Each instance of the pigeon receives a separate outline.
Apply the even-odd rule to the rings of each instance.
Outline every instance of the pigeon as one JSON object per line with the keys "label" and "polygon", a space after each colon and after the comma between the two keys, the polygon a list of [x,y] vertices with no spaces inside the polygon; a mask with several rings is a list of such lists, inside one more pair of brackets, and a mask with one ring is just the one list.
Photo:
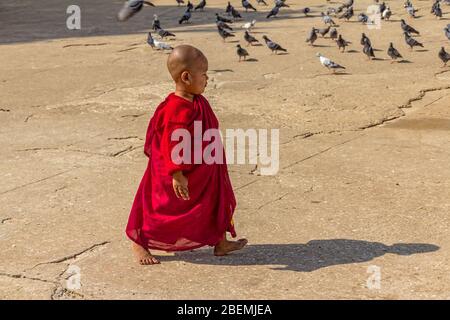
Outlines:
{"label": "pigeon", "polygon": [[336,69],[344,69],[346,68],[342,66],[325,57],[319,53],[317,53],[316,56],[319,57],[320,63],[328,69],[333,71],[333,73],[334,73]]}
{"label": "pigeon", "polygon": [[309,35],[306,40],[307,44],[309,41],[310,45],[312,45],[313,46],[315,41],[317,40],[317,29],[313,27],[310,32]]}
{"label": "pigeon", "polygon": [[374,51],[371,45],[369,44],[371,43],[366,42],[364,45],[363,49],[363,53],[367,56],[370,61],[372,59],[370,58],[375,58]]}
{"label": "pigeon", "polygon": [[286,4],[285,1],[286,0],[275,0],[275,6],[280,8],[283,7],[288,7],[290,6]]}
{"label": "pigeon", "polygon": [[389,6],[387,6],[385,10],[382,13],[382,19],[386,20],[387,21],[389,20],[392,14],[392,11],[391,11]]}
{"label": "pigeon", "polygon": [[430,13],[431,13],[433,14],[436,7],[436,6],[440,6],[439,5],[440,0],[435,0],[433,4],[432,5]]}
{"label": "pigeon", "polygon": [[237,54],[239,57],[239,61],[240,63],[242,56],[244,59],[245,62],[247,56],[249,55],[246,49],[242,48],[240,44],[239,43],[236,47],[237,47]]}
{"label": "pigeon", "polygon": [[272,9],[266,17],[267,18],[269,18],[273,16],[274,17],[278,14],[280,7],[278,6],[276,6],[273,8]]}
{"label": "pigeon", "polygon": [[449,41],[450,39],[450,24],[449,24],[443,29],[445,34]]}
{"label": "pigeon", "polygon": [[166,37],[175,37],[175,34],[172,33],[161,28],[157,28],[157,30],[156,31],[161,38],[162,39],[164,39]]}
{"label": "pigeon", "polygon": [[153,15],[154,19],[152,25],[152,30],[156,31],[157,29],[161,28],[159,19],[157,15],[155,14]]}
{"label": "pigeon", "polygon": [[340,51],[342,49],[341,53],[345,51],[345,47],[348,46],[348,42],[342,38],[342,35],[339,35],[337,40],[336,41],[337,44]]}
{"label": "pigeon", "polygon": [[235,37],[235,35],[230,33],[231,32],[226,31],[226,30],[219,27],[218,28],[218,32],[221,37],[222,37],[224,42],[225,42],[226,38],[231,37]]}
{"label": "pigeon", "polygon": [[163,42],[157,40],[152,37],[151,32],[148,33],[147,43],[154,49],[156,48],[158,50],[172,50],[173,48],[169,45]]}
{"label": "pigeon", "polygon": [[251,30],[254,26],[256,24],[256,20],[254,19],[250,22],[248,22],[243,25],[242,24],[242,28],[248,30],[246,31],[251,31]]}
{"label": "pigeon", "polygon": [[419,10],[415,9],[414,8],[411,4],[410,6],[405,6],[405,8],[407,12],[411,17],[416,18],[415,13]]}
{"label": "pigeon", "polygon": [[330,38],[333,40],[337,39],[338,35],[338,32],[336,28],[332,28],[329,33]]}
{"label": "pigeon", "polygon": [[390,45],[387,51],[388,56],[391,57],[392,61],[390,62],[393,63],[396,59],[400,58],[403,58],[401,54],[398,51],[398,50],[393,47],[393,43],[391,42],[390,41]]}
{"label": "pigeon", "polygon": [[349,8],[353,6],[354,1],[353,0],[349,0],[341,5],[345,8]]}
{"label": "pigeon", "polygon": [[405,37],[405,41],[412,51],[413,49],[413,47],[416,46],[423,47],[423,44],[422,44],[410,36],[409,33],[405,32],[404,33]]}
{"label": "pigeon", "polygon": [[245,31],[244,38],[246,42],[247,40],[248,45],[253,45],[253,43],[259,43],[259,42],[256,38],[251,35],[250,35],[248,31]]}
{"label": "pigeon", "polygon": [[354,13],[353,7],[349,7],[346,12],[339,17],[339,19],[341,19],[345,18],[347,21],[353,17]]}
{"label": "pigeon", "polygon": [[383,3],[379,5],[379,13],[381,13],[381,14],[385,11],[387,7],[385,3],[386,2],[381,2]]}
{"label": "pigeon", "polygon": [[233,29],[226,23],[222,21],[218,20],[216,22],[217,27],[221,28],[222,29],[226,29],[230,31],[233,31]]}
{"label": "pigeon", "polygon": [[188,0],[187,7],[187,9],[192,10],[194,9],[194,7],[192,3]]}
{"label": "pigeon", "polygon": [[401,19],[401,27],[403,31],[409,33],[420,34],[419,32],[412,27],[406,23],[404,19]]}
{"label": "pigeon", "polygon": [[222,17],[217,13],[215,13],[216,19],[216,21],[220,21],[226,23],[233,23],[233,21],[229,19]]}
{"label": "pigeon", "polygon": [[434,15],[439,18],[442,18],[442,11],[440,7],[439,2],[437,2],[437,4],[434,9],[433,12]]}
{"label": "pigeon", "polygon": [[278,44],[272,41],[265,35],[263,35],[263,39],[265,40],[267,46],[272,52],[273,53],[274,51],[276,55],[278,51],[288,52],[287,51],[287,50],[283,48]]}
{"label": "pigeon", "polygon": [[329,15],[322,12],[321,14],[323,22],[326,24],[335,26],[336,25],[335,23]]}
{"label": "pigeon", "polygon": [[187,23],[191,17],[191,13],[190,10],[192,10],[188,8],[178,22],[180,23],[178,24],[183,24],[181,23],[185,22]]}
{"label": "pigeon", "polygon": [[317,29],[316,28],[318,34],[319,33],[322,37],[326,37],[324,36],[329,32],[331,27],[329,26],[325,27],[327,28]]}
{"label": "pigeon", "polygon": [[231,14],[231,10],[233,7],[230,2],[229,0],[228,3],[226,7],[225,12],[226,13],[230,15]]}
{"label": "pigeon", "polygon": [[446,66],[448,61],[450,61],[450,54],[445,51],[444,47],[441,47],[441,48],[438,54],[439,58],[443,61],[444,65],[441,67],[445,67]]}
{"label": "pigeon", "polygon": [[260,4],[265,4],[263,5],[267,6],[267,3],[263,0],[257,0],[257,3]]}
{"label": "pigeon", "polygon": [[362,33],[362,36],[360,41],[361,45],[363,45],[364,46],[367,42],[370,46],[371,45],[371,41],[370,40],[365,34],[366,33]]}
{"label": "pigeon", "polygon": [[307,7],[300,9],[299,12],[305,14],[303,15],[308,16],[308,13],[310,13],[310,8],[308,7]]}
{"label": "pigeon", "polygon": [[257,11],[248,0],[242,0],[242,5],[245,9],[247,13],[248,9],[253,9],[251,10]]}
{"label": "pigeon", "polygon": [[141,10],[144,5],[151,6],[155,6],[154,4],[148,1],[138,0],[127,0],[121,10],[119,11],[117,15],[117,19],[120,21],[125,21],[132,17],[134,15]]}
{"label": "pigeon", "polygon": [[206,0],[201,0],[201,1],[196,7],[195,5],[194,11],[197,11],[195,10],[200,9],[202,12],[203,10],[206,5]]}
{"label": "pigeon", "polygon": [[364,24],[365,22],[366,24],[369,20],[369,17],[365,14],[364,13],[360,13],[358,16],[358,21]]}
{"label": "pigeon", "polygon": [[242,18],[242,17],[238,11],[233,7],[232,6],[231,13],[232,17],[236,19],[238,19]]}
{"label": "pigeon", "polygon": [[179,7],[181,4],[184,4],[184,0],[176,0],[176,1]]}

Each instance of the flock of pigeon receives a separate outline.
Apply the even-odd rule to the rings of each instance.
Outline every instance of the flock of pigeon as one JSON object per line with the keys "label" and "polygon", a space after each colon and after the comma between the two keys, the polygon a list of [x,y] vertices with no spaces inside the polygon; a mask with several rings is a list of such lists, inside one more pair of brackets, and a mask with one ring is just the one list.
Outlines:
{"label": "flock of pigeon", "polygon": [[[323,38],[326,36],[335,41],[339,50],[343,53],[349,44],[338,31],[338,25],[332,20],[335,18],[348,21],[354,17],[354,0],[346,0],[346,2],[335,8],[331,7],[321,14],[321,18],[326,27],[322,28],[312,28],[305,42],[313,46],[319,35]],[[242,19],[241,13],[229,2],[225,10],[226,17],[215,12],[216,26],[219,35],[225,43],[228,38],[235,37],[231,24]],[[162,28],[158,17],[155,13],[152,25],[152,30],[148,34],[147,42],[153,49],[166,50],[172,50],[172,46],[162,41],[166,38],[175,37],[174,34]],[[117,15],[118,21],[125,21],[141,10],[145,6],[154,6],[152,2],[140,0],[128,0]],[[416,47],[424,47],[424,45],[412,36],[421,34],[402,18],[399,24],[404,35],[405,43],[409,46],[411,51]],[[178,24],[189,23],[193,11],[203,11],[206,6],[206,0],[200,0],[199,4],[195,6],[188,0],[185,11],[178,21]],[[260,42],[251,33],[256,23],[256,19],[245,23],[240,27],[244,29],[244,39],[248,47]],[[384,2],[380,4],[375,0],[377,4],[373,17],[378,16],[381,20],[389,21],[392,14],[390,7]],[[370,39],[362,32],[360,43],[363,47],[362,51],[370,60],[376,57]],[[346,68],[317,52],[320,63],[334,73],[336,69],[344,69]],[[271,52],[276,54],[280,51],[287,52],[287,50],[264,34],[262,37],[266,45]],[[434,0],[430,13],[441,20],[442,16],[441,2],[450,5],[450,0]],[[277,16],[281,8],[290,6],[283,0],[274,0],[274,6],[267,15],[267,19]],[[391,42],[387,50],[387,55],[391,58],[391,62],[400,61],[403,57]],[[406,0],[404,7],[408,15],[413,18],[417,18],[417,11],[410,0]],[[236,52],[240,61],[246,60],[250,53],[238,43]],[[437,55],[445,67],[450,59],[450,53],[446,52],[443,46]],[[365,13],[361,13],[355,18],[363,24],[375,24]],[[242,7],[246,12],[258,10],[247,0],[241,0]],[[445,36],[450,40],[450,23],[444,29]],[[306,6],[299,11],[306,16],[312,11]],[[267,6],[266,0],[256,0],[257,4]],[[184,0],[176,0],[178,6],[185,5]],[[151,32],[158,34],[160,40],[156,39]]]}

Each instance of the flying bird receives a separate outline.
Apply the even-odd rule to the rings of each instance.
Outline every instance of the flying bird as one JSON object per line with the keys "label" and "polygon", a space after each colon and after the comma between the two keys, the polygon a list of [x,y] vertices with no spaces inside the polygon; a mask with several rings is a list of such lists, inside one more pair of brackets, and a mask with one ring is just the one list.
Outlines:
{"label": "flying bird", "polygon": [[154,7],[155,5],[152,3],[148,1],[138,0],[127,0],[121,10],[119,11],[117,15],[117,19],[120,21],[125,21],[127,20],[140,11],[143,7],[145,5]]}

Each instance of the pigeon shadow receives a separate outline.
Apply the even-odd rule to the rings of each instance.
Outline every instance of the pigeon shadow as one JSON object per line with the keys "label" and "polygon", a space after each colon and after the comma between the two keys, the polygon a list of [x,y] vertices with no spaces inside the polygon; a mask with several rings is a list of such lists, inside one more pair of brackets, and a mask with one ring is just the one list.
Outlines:
{"label": "pigeon shadow", "polygon": [[289,55],[289,53],[287,52],[278,52],[280,53],[276,53],[276,55]]}
{"label": "pigeon shadow", "polygon": [[426,49],[421,49],[417,50],[413,50],[416,52],[427,52],[430,50]]}
{"label": "pigeon shadow", "polygon": [[323,268],[332,266],[367,262],[387,254],[393,254],[401,256],[409,256],[415,254],[425,253],[437,251],[440,247],[432,244],[420,243],[397,243],[389,246],[379,242],[373,242],[361,240],[343,239],[327,239],[325,240],[312,240],[305,244],[264,244],[248,245],[241,251],[222,257],[216,257],[212,255],[211,249],[201,249],[183,252],[177,252],[172,256],[160,256],[158,257],[161,262],[175,261],[183,261],[195,264],[206,265],[237,266],[243,266],[265,265],[270,266],[272,270],[292,271],[303,272],[311,272]]}
{"label": "pigeon shadow", "polygon": [[254,58],[249,58],[245,60],[242,61],[247,62],[258,62],[258,60]]}
{"label": "pigeon shadow", "polygon": [[237,40],[234,40],[230,41],[225,42],[227,43],[238,43],[241,41]]}
{"label": "pigeon shadow", "polygon": [[411,63],[413,62],[408,60],[402,59],[404,60],[400,60],[396,63]]}
{"label": "pigeon shadow", "polygon": [[229,72],[235,72],[231,69],[213,69],[209,71],[216,73]]}
{"label": "pigeon shadow", "polygon": [[374,53],[375,52],[380,52],[384,50],[378,49],[373,48]]}
{"label": "pigeon shadow", "polygon": [[314,44],[313,47],[323,47],[321,48],[329,47],[333,47],[329,45],[322,45]]}
{"label": "pigeon shadow", "polygon": [[264,45],[260,43],[256,43],[258,44],[254,44],[249,47],[260,47]]}
{"label": "pigeon shadow", "polygon": [[348,50],[345,52],[350,53],[358,53],[359,51],[352,49],[353,50]]}
{"label": "pigeon shadow", "polygon": [[375,58],[370,59],[373,61],[384,61],[388,59],[373,57]]}

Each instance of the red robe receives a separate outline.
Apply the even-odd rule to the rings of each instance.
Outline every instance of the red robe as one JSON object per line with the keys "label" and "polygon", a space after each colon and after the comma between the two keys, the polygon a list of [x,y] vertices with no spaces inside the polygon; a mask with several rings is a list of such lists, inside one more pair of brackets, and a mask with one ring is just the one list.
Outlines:
{"label": "red robe", "polygon": [[[171,141],[172,132],[176,129],[183,128],[188,130],[194,141],[194,121],[201,121],[202,127],[202,136],[206,129],[218,129],[218,121],[207,100],[201,95],[196,95],[193,103],[172,93],[158,107],[149,123],[144,150],[145,154],[149,157],[148,165],[140,184],[132,207],[126,229],[126,233],[129,238],[145,248],[169,251],[177,251],[193,249],[207,245],[212,246],[221,240],[226,231],[230,232],[232,237],[236,237],[232,217],[236,206],[236,202],[229,177],[223,148],[220,144],[223,155],[223,164],[194,163],[177,165],[171,159],[171,150],[179,141]],[[171,173],[178,170],[183,170],[184,175],[188,178],[188,185],[190,200],[177,199],[173,189]],[[202,142],[202,149],[210,142]],[[192,141],[192,151],[195,146]]]}

